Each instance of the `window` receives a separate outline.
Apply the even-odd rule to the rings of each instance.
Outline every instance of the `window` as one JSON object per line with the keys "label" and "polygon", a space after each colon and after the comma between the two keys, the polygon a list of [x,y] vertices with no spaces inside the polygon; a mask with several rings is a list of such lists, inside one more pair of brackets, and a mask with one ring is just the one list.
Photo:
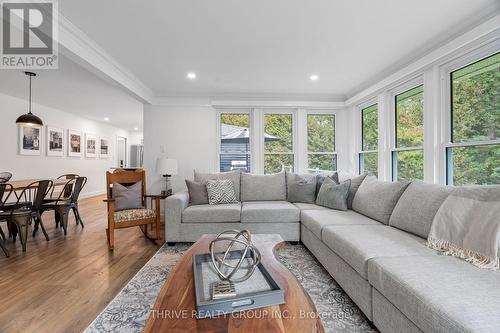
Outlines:
{"label": "window", "polygon": [[361,142],[362,150],[359,154],[359,170],[360,174],[366,174],[378,176],[378,107],[376,103],[361,110]]}
{"label": "window", "polygon": [[451,129],[450,133],[451,139],[446,148],[447,166],[447,183],[451,185],[478,184],[500,184],[500,65],[500,52],[456,70],[450,73],[451,99]]}
{"label": "window", "polygon": [[250,125],[250,114],[246,113],[222,113],[220,117],[220,171],[223,172],[236,170],[240,170],[243,172],[251,172]]}
{"label": "window", "polygon": [[310,172],[329,171],[333,171],[337,170],[337,156],[335,152],[335,115],[331,114],[307,114],[307,133],[308,147],[307,145],[308,171]]}
{"label": "window", "polygon": [[294,169],[294,158],[293,135],[293,114],[264,114],[264,171],[266,174],[284,171],[292,172]]}
{"label": "window", "polygon": [[392,164],[393,180],[413,180],[418,179],[423,180],[423,165],[424,161],[423,146],[424,129],[423,124],[423,110],[424,106],[423,85],[421,85],[395,96],[395,147],[392,153]]}

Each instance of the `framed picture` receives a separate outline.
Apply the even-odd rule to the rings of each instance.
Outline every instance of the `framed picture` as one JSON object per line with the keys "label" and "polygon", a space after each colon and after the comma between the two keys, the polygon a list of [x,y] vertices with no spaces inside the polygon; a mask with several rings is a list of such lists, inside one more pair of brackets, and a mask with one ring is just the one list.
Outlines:
{"label": "framed picture", "polygon": [[20,126],[19,131],[20,131],[19,146],[19,153],[22,155],[41,155],[41,150],[42,128],[37,127],[25,126]]}
{"label": "framed picture", "polygon": [[97,155],[97,140],[96,136],[92,134],[86,133],[85,136],[85,157],[91,158],[95,158]]}
{"label": "framed picture", "polygon": [[106,138],[101,137],[99,140],[100,142],[100,146],[99,144],[100,149],[99,156],[101,158],[108,158],[109,156],[109,140]]}
{"label": "framed picture", "polygon": [[82,133],[79,131],[72,130],[68,130],[68,156],[75,157],[81,157],[82,155]]}
{"label": "framed picture", "polygon": [[46,133],[47,133],[46,137],[47,145],[46,144],[47,150],[47,156],[64,156],[64,142],[63,137],[64,133],[63,129],[56,127],[46,126]]}

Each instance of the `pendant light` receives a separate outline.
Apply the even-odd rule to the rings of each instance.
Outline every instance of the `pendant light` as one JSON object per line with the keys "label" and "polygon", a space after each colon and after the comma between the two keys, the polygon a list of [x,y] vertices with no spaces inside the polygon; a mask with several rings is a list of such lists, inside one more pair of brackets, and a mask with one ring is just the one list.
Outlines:
{"label": "pendant light", "polygon": [[41,119],[32,113],[32,85],[31,81],[33,76],[36,76],[36,74],[32,72],[25,72],[26,75],[29,76],[29,112],[26,114],[22,115],[17,118],[16,123],[18,125],[30,126],[35,127],[42,127],[43,123]]}

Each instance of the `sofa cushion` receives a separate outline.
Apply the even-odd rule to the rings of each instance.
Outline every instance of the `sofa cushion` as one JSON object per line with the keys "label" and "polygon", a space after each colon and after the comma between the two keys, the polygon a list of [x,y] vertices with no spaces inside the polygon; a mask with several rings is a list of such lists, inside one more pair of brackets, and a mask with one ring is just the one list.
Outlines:
{"label": "sofa cushion", "polygon": [[347,181],[345,180],[350,179],[351,181],[348,198],[347,199],[347,203],[348,209],[353,209],[352,207],[354,198],[360,186],[364,180],[366,176],[365,174],[359,176],[353,177],[342,177],[339,173],[339,181],[342,182]]}
{"label": "sofa cushion", "polygon": [[241,201],[277,201],[286,200],[286,181],[284,172],[267,175],[255,175],[243,173],[241,177]]}
{"label": "sofa cushion", "polygon": [[186,179],[185,181],[189,194],[189,204],[192,205],[208,204],[208,194],[207,190],[206,183],[197,182]]}
{"label": "sofa cushion", "polygon": [[393,211],[388,224],[400,229],[417,235],[427,239],[432,223],[433,219],[441,205],[451,192],[454,187],[426,183],[419,181],[413,181],[407,188],[401,196]]}
{"label": "sofa cushion", "polygon": [[227,179],[232,181],[234,188],[237,200],[240,201],[240,193],[241,171],[235,171],[219,173],[201,173],[194,170],[194,181],[197,182],[205,183],[209,180],[218,180]]}
{"label": "sofa cushion", "polygon": [[330,225],[381,225],[380,223],[363,215],[362,215],[351,210],[345,211],[332,210],[326,208],[322,210],[305,210],[301,211],[301,223],[311,231],[320,239],[321,239],[323,228]]}
{"label": "sofa cushion", "polygon": [[390,256],[401,256],[428,255],[437,254],[437,252],[426,247],[426,241],[423,239],[392,227],[380,224],[378,225],[332,225],[324,227],[322,231],[322,239],[325,244],[348,263],[362,276],[367,279],[368,262],[371,258]]}
{"label": "sofa cushion", "polygon": [[500,327],[500,273],[481,269],[454,257],[440,256],[426,256],[379,258],[374,259],[369,262],[368,278],[370,283],[385,297],[424,332],[498,332]]}
{"label": "sofa cushion", "polygon": [[295,206],[293,204],[286,201],[255,201],[251,202],[242,202],[241,222],[245,223],[286,222],[298,222],[300,217],[300,210]]}
{"label": "sofa cushion", "polygon": [[328,208],[314,204],[310,203],[294,203],[294,205],[302,211],[303,210],[328,210]]}
{"label": "sofa cushion", "polygon": [[335,182],[331,178],[326,178],[323,183],[316,200],[316,204],[330,208],[343,211],[347,210],[347,199],[349,194],[349,190],[351,181],[348,180],[339,184]]}
{"label": "sofa cushion", "polygon": [[222,222],[240,222],[241,204],[239,203],[212,205],[207,204],[203,205],[195,205],[187,207],[182,213],[182,223],[194,223],[215,222],[213,223]]}
{"label": "sofa cushion", "polygon": [[291,202],[314,203],[316,196],[316,176],[312,174],[304,174],[300,175],[292,173],[286,172],[287,200]]}
{"label": "sofa cushion", "polygon": [[359,187],[353,201],[352,209],[385,224],[388,224],[392,212],[400,197],[409,184],[409,182],[403,181],[392,182],[380,181],[374,176],[367,176]]}

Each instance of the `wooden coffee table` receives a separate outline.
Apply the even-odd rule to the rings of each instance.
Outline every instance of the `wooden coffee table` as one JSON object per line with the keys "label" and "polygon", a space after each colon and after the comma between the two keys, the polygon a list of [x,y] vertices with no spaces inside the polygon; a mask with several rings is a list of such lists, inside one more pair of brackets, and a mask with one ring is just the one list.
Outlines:
{"label": "wooden coffee table", "polygon": [[285,244],[280,235],[275,234],[269,235],[257,234],[252,236],[252,241],[261,252],[263,264],[285,291],[285,304],[245,311],[214,318],[196,319],[194,315],[196,309],[192,262],[192,254],[207,253],[210,241],[214,239],[216,235],[204,235],[186,252],[169,274],[168,278],[161,290],[143,332],[258,332],[262,333],[273,332],[324,332],[322,324],[314,304],[294,275],[275,258],[274,251]]}

